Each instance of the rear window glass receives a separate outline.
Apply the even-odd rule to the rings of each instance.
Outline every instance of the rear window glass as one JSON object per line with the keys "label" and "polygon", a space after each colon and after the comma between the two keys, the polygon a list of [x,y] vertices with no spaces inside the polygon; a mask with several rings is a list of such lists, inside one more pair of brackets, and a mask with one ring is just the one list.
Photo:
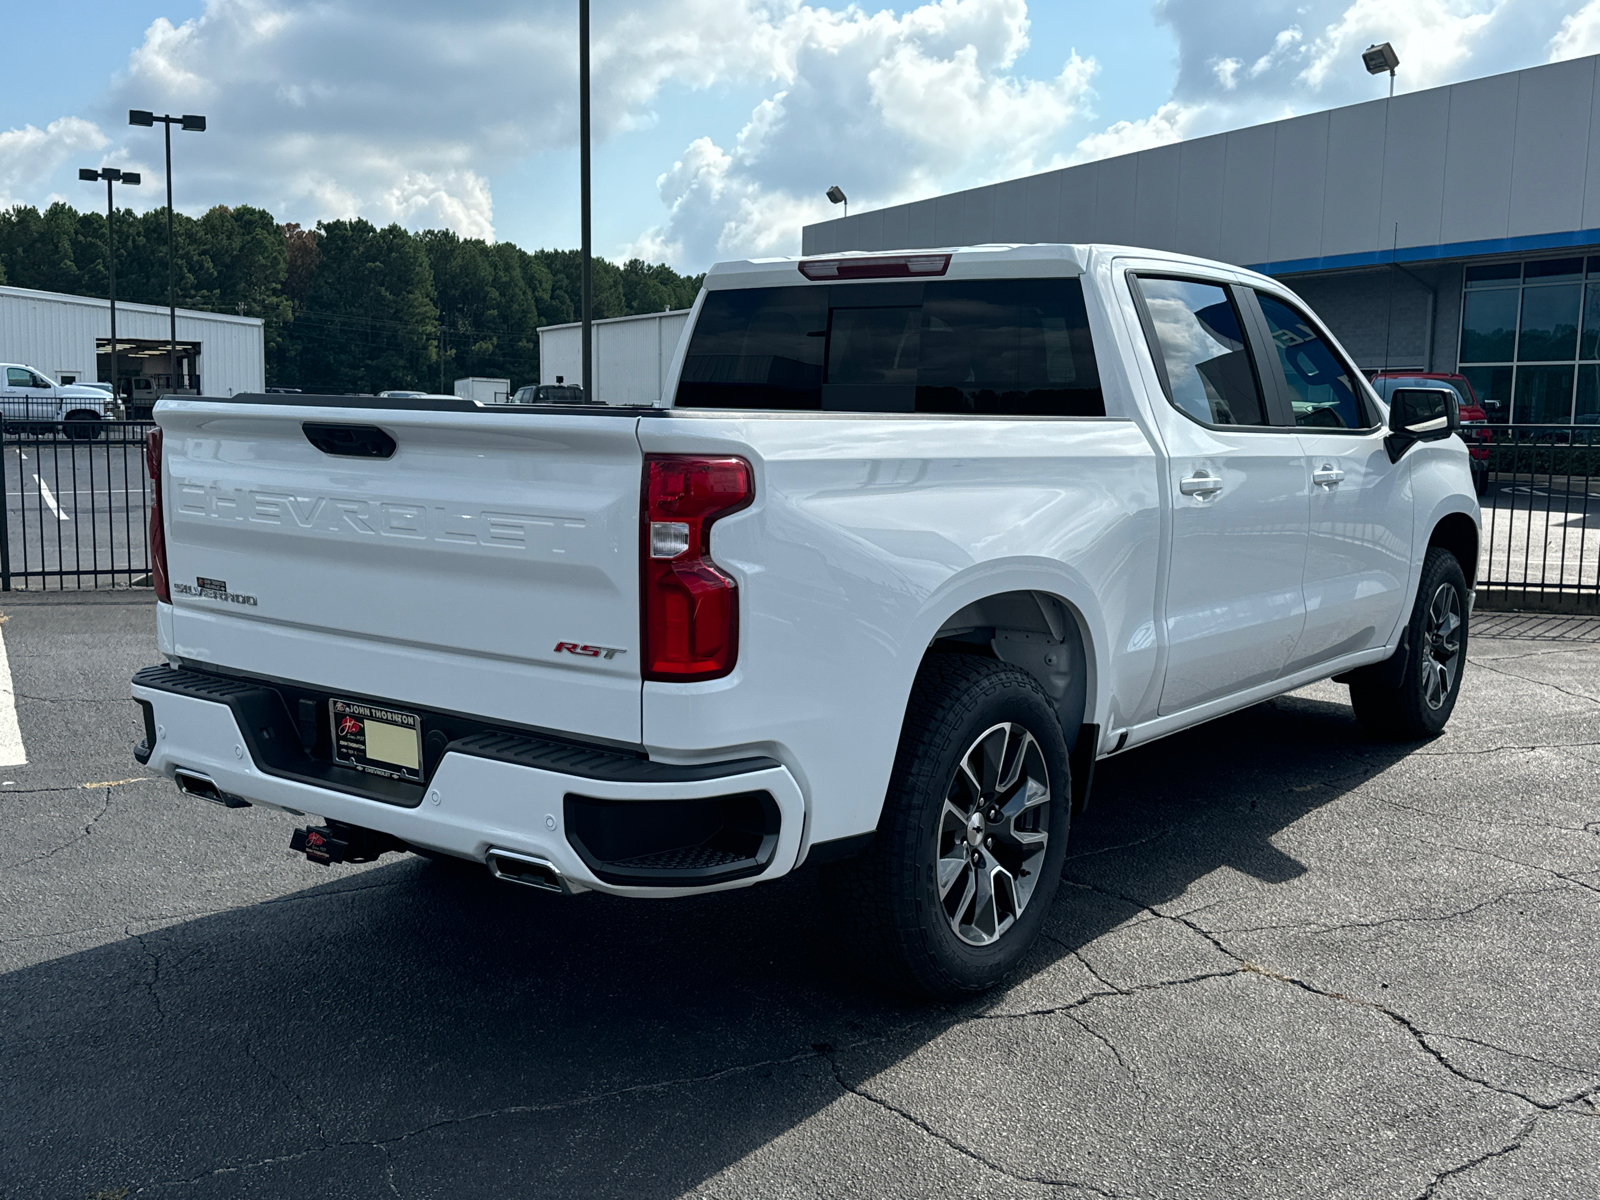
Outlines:
{"label": "rear window glass", "polygon": [[1102,416],[1105,411],[1080,283],[1077,279],[901,282],[713,291],[706,296],[688,349],[675,403],[684,408],[971,414],[994,416]]}

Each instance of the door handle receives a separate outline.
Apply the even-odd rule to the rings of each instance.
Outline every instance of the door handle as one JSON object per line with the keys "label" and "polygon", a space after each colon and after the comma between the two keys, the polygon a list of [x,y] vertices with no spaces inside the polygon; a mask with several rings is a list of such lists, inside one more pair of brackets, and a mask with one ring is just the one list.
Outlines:
{"label": "door handle", "polygon": [[1340,483],[1345,477],[1343,471],[1329,464],[1325,464],[1320,468],[1312,472],[1312,480],[1314,484],[1332,487]]}
{"label": "door handle", "polygon": [[1223,483],[1221,479],[1202,471],[1190,477],[1181,479],[1179,483],[1180,492],[1185,495],[1208,496],[1223,491]]}

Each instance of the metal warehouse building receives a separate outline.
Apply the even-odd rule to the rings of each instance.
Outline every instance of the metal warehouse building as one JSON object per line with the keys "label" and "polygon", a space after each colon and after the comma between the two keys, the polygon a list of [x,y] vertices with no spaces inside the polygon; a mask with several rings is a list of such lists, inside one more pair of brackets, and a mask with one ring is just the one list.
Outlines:
{"label": "metal warehouse building", "polygon": [[1163,249],[1232,262],[1281,278],[1308,300],[1365,369],[1461,370],[1489,405],[1490,420],[1561,423],[1600,420],[1600,79],[1597,55],[1275,122],[808,226],[803,237],[804,254],[1015,242],[1106,242]]}
{"label": "metal warehouse building", "polygon": [[[259,318],[177,309],[177,372],[170,358],[168,308],[118,302],[117,329],[122,392],[154,397],[183,382],[212,396],[261,391],[264,386],[264,322]],[[112,381],[109,302],[103,299],[0,286],[0,361],[25,363],[62,382]]]}

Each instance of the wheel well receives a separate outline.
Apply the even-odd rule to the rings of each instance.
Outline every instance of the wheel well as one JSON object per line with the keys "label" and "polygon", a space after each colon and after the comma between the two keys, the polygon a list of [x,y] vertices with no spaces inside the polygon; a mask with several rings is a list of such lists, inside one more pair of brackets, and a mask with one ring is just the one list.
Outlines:
{"label": "wheel well", "polygon": [[1438,546],[1448,551],[1457,558],[1470,589],[1474,587],[1478,562],[1478,530],[1471,518],[1462,513],[1452,513],[1443,517],[1435,527],[1430,536],[1429,547]]}
{"label": "wheel well", "polygon": [[967,605],[946,619],[926,651],[958,652],[994,658],[1023,669],[1035,678],[1056,708],[1069,749],[1074,749],[1082,726],[1090,711],[1091,662],[1081,619],[1071,606],[1046,592],[1016,591],[993,595]]}
{"label": "wheel well", "polygon": [[86,419],[101,419],[101,414],[92,410],[80,409],[67,411],[63,419],[75,419],[79,420]]}

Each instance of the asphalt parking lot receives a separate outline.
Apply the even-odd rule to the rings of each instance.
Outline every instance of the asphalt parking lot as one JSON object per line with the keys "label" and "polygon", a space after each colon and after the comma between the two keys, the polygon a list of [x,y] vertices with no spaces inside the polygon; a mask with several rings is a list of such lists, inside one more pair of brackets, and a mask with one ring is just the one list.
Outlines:
{"label": "asphalt parking lot", "polygon": [[856,980],[834,954],[810,872],[748,892],[654,905],[592,895],[562,900],[401,855],[364,867],[317,868],[287,849],[294,818],[257,809],[226,811],[187,799],[135,766],[128,675],[156,658],[147,594],[13,595],[0,604],[27,765],[0,768],[0,1197],[29,1197],[1152,1197],[1593,1198],[1600,1153],[1600,623],[1482,616],[1462,699],[1447,735],[1427,745],[1379,746],[1361,736],[1338,685],[1323,684],[1101,764],[1093,808],[1079,823],[1047,937],[1011,985],[962,1007],[917,1007]]}

